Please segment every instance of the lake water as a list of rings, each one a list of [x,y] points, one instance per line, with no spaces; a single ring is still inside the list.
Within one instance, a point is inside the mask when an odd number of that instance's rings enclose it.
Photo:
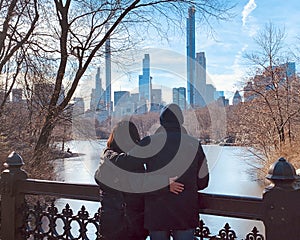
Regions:
[[[209,163],[210,179],[209,186],[202,192],[211,193],[243,196],[262,197],[263,187],[257,182],[252,180],[250,172],[255,164],[253,159],[249,158],[245,159],[245,155],[249,154],[244,148],[213,145],[205,145],[203,148],[206,154]],[[101,140],[97,141],[72,141],[66,144],[73,152],[77,152],[85,154],[79,157],[56,160],[55,163],[56,169],[59,179],[66,182],[79,183],[90,183],[94,184],[94,173],[98,166],[100,155],[104,147],[106,142]],[[250,232],[255,225],[258,228],[259,232],[264,234],[264,225],[259,221],[245,220],[241,219],[215,216],[202,214],[201,217],[209,228],[212,234],[217,234],[220,229],[228,222],[237,235],[238,239],[245,239],[246,234]],[[60,199],[56,202],[60,210],[68,202],[75,213],[84,205],[90,214],[94,214],[100,206],[98,202],[94,202]]]

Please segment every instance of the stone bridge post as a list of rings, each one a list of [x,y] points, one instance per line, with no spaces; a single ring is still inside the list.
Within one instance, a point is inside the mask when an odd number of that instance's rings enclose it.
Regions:
[[[300,240],[300,197],[299,178],[296,174],[295,167],[283,158],[281,158],[270,167],[269,172],[266,178],[272,182],[267,188],[266,186],[263,196],[264,222],[266,233],[266,240]]]
[[[1,239],[6,240],[21,240],[22,238],[20,228],[22,225],[22,206],[24,203],[24,194],[20,194],[18,191],[18,181],[23,180],[27,178],[27,173],[20,168],[24,165],[22,157],[18,154],[13,151],[8,157],[4,165],[6,169],[1,173],[0,189],[1,191]]]

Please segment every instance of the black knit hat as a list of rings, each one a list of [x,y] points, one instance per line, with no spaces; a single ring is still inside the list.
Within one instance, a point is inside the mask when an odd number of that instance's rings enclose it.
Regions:
[[[176,104],[172,103],[167,105],[161,110],[160,117],[160,123],[162,126],[171,125],[182,125],[184,121],[183,115],[181,110],[179,106]]]

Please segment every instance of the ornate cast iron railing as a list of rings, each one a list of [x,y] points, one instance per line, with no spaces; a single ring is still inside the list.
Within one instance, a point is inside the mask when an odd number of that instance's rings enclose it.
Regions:
[[[92,217],[86,210],[84,205],[81,208],[76,215],[67,203],[65,207],[60,213],[57,208],[54,204],[54,202],[46,208],[41,206],[38,202],[34,207],[30,208],[26,206],[22,209],[23,215],[23,224],[21,228],[21,233],[24,239],[44,239],[66,239],[101,239],[100,219],[101,215],[101,210],[99,209]],[[94,232],[88,235],[88,229],[92,227],[94,228]],[[89,238],[89,236],[94,235]]]
[[[86,210],[83,205],[76,215],[67,203],[60,213],[57,207],[55,207],[54,202],[46,208],[41,206],[39,202],[36,205],[30,208],[26,206],[22,209],[23,215],[23,224],[21,228],[23,239],[44,239],[45,237],[48,239],[89,239],[102,240],[100,223],[101,213],[101,208],[98,209],[98,212],[91,216]],[[205,224],[203,220],[199,220],[199,225],[195,230],[195,239],[219,239],[226,240],[237,239],[237,235],[227,222],[221,230],[220,229],[217,235],[212,234],[209,229]],[[264,236],[254,227],[250,233],[245,236],[245,240],[264,240]],[[92,225],[96,230],[88,235],[88,227]],[[76,227],[72,227],[73,223],[76,223]]]
[[[73,210],[67,204],[61,213],[54,204],[44,208],[39,204],[30,208],[25,205],[25,196],[30,195],[44,195],[62,198],[95,201],[99,202],[99,191],[98,186],[87,184],[73,184],[61,182],[30,179],[27,178],[27,174],[21,169],[23,162],[22,158],[17,154],[14,153],[8,157],[6,164],[6,170],[2,171],[0,184],[1,194],[1,239],[6,240],[37,239],[88,239],[88,231],[91,225],[94,229],[94,237],[89,239],[101,239],[101,228],[100,224],[101,210],[91,216],[86,210],[84,206],[75,214]],[[265,237],[254,226],[251,232],[247,234],[243,240],[280,240],[284,239],[293,240],[300,240],[300,206],[299,202],[300,196],[300,191],[298,177],[293,166],[284,159],[280,159],[270,168],[268,179],[272,181],[272,184],[266,188],[262,198],[243,197],[201,193],[201,197],[202,201],[199,205],[200,212],[219,216],[236,217],[246,219],[259,220],[263,222],[265,227]],[[195,232],[195,238],[202,239],[237,239],[237,235],[228,223],[217,233],[211,233],[209,228],[200,220],[199,225]]]

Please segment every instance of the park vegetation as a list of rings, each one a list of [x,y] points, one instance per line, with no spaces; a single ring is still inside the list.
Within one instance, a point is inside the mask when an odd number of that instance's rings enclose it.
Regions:
[[[105,42],[110,39],[112,46],[112,58],[121,65],[123,53],[128,50],[141,47],[145,36],[151,36],[155,32],[163,39],[168,37],[168,33],[174,29],[183,29],[188,7],[194,6],[203,25],[211,26],[211,19],[224,20],[230,18],[231,5],[226,0],[196,0],[121,1],[33,0],[5,0],[0,2],[1,27],[0,40],[0,155],[2,163],[13,149],[26,158],[26,166],[34,176],[46,178],[45,173],[51,172],[52,165],[44,162],[59,156],[56,143],[76,138],[107,138],[112,125],[111,118],[101,123],[81,115],[74,117],[72,100],[79,85],[89,68],[105,56]],[[285,45],[286,32],[270,23],[254,38],[257,48],[245,55],[246,62],[254,71],[245,73],[246,79],[241,86],[244,97],[244,102],[235,106],[226,106],[218,101],[208,104],[206,107],[185,112],[185,127],[196,137],[206,142],[225,142],[248,147],[258,158],[258,177],[263,176],[271,163],[282,155],[299,167],[300,125],[300,88],[299,75],[289,73],[289,63],[297,60],[297,54],[293,53]],[[159,124],[158,112],[132,116],[132,120],[136,123],[142,136],[153,133]],[[20,88],[24,91],[18,98],[18,91],[13,94],[18,100],[10,99],[13,92]],[[166,23],[163,27],[160,22]]]
[[[198,14],[198,19],[203,25],[211,26],[212,20],[225,20],[230,18],[233,5],[225,0],[194,0],[151,0],[147,1],[135,0],[116,1],[112,0],[103,1],[95,0],[2,0],[0,4],[1,25],[0,36],[0,114],[1,124],[0,128],[1,160],[3,161],[11,150],[16,150],[26,158],[26,167],[34,167],[40,171],[48,172],[45,162],[52,158],[51,151],[54,142],[61,138],[66,139],[72,120],[70,116],[70,104],[82,79],[88,72],[90,67],[104,57],[106,52],[105,43],[110,38],[112,59],[120,64],[125,51],[142,46],[146,35],[149,39],[152,35],[159,36],[159,40],[166,39],[169,33],[177,29],[183,29],[188,7],[194,6]],[[21,87],[23,93],[21,98],[25,97],[25,102],[17,106],[10,100],[13,90]]]
[[[289,161],[293,163],[296,168],[300,168],[300,157],[299,153],[300,139],[300,80],[298,75],[295,71],[295,62],[297,58],[295,55],[285,43],[286,35],[284,30],[277,27],[269,22],[254,39],[257,47],[255,51],[245,54],[245,58],[248,64],[253,67],[254,71],[251,76],[247,78],[243,86],[244,102],[232,109],[230,122],[231,128],[237,142],[248,147],[257,158],[258,162],[258,178],[263,180],[271,164],[280,157],[284,157]]]

